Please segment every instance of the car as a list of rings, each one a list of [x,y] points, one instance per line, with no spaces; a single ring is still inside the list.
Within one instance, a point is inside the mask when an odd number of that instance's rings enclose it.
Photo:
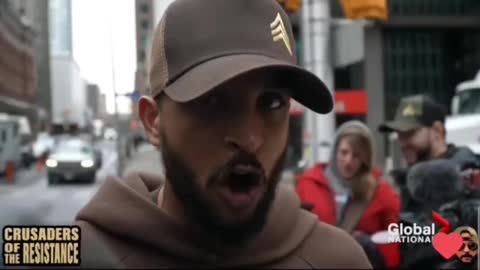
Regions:
[[[114,141],[118,139],[118,134],[116,130],[112,128],[107,128],[104,133],[104,138],[105,140]]]
[[[61,141],[53,148],[46,161],[48,181],[49,184],[54,184],[65,181],[74,182],[78,181],[85,182],[94,183],[96,178],[96,172],[101,168],[101,161],[98,153],[90,143],[79,139],[69,139],[67,140]]]

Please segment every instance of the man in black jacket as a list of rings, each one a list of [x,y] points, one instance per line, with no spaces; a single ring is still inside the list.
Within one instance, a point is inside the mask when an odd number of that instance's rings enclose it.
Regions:
[[[478,159],[470,149],[466,147],[458,147],[452,144],[446,143],[446,130],[445,126],[446,110],[432,99],[426,96],[420,95],[406,97],[401,100],[394,120],[381,125],[378,129],[382,132],[397,132],[401,150],[404,157],[408,165],[408,168],[392,171],[396,183],[400,189],[402,205],[402,212],[409,212],[417,209],[418,203],[413,200],[409,194],[406,185],[406,176],[410,167],[417,163],[433,159],[449,159],[461,169],[472,166],[478,166]]]
[[[440,211],[441,215],[457,226],[462,224],[468,221],[459,214],[459,208],[465,208],[465,203],[475,203],[479,201],[461,190],[458,199],[451,202],[448,198],[444,202],[437,200],[437,208],[444,205],[443,209],[431,209],[427,211],[421,200],[415,199],[407,185],[407,174],[414,165],[428,160],[441,159],[448,160],[448,162],[460,170],[479,166],[479,160],[468,147],[459,147],[446,143],[446,133],[445,124],[446,112],[444,108],[429,97],[419,95],[402,98],[396,113],[395,119],[380,126],[379,131],[384,132],[397,132],[402,153],[408,165],[407,168],[392,171],[396,185],[399,187],[401,200],[401,220],[406,223],[431,224],[431,210]],[[425,245],[413,244],[404,244],[402,248],[402,266],[409,268],[441,266],[445,262],[430,244]],[[439,181],[429,181],[430,183],[436,185]],[[439,187],[427,187],[428,191]]]

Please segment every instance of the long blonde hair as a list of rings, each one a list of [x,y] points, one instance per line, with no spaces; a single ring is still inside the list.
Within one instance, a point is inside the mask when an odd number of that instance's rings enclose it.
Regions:
[[[360,158],[361,164],[360,170],[355,173],[357,174],[362,174],[366,172],[371,171],[373,166],[372,161],[372,152],[371,141],[362,134],[355,132],[347,132],[340,135],[338,141],[339,145],[342,141],[346,141],[353,151],[358,154]],[[338,150],[338,145],[337,148]]]
[[[339,136],[338,141],[339,145],[344,139],[354,152],[358,154],[361,162],[361,165],[358,170],[354,175],[351,184],[351,188],[353,196],[360,199],[368,199],[368,197],[372,195],[371,192],[371,188],[374,180],[371,172],[373,167],[372,160],[372,152],[371,141],[362,134],[357,132],[345,132]]]

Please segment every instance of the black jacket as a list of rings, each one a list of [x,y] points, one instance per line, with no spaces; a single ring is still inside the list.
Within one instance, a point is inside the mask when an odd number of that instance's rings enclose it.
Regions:
[[[443,217],[449,221],[453,229],[459,226],[470,226],[476,228],[476,210],[480,203],[480,194],[470,193],[460,193],[460,197],[452,201],[446,201],[442,203],[435,209],[425,209],[424,205],[413,199],[407,187],[407,180],[408,169],[395,171],[393,173],[396,182],[400,189],[400,193],[402,206],[401,211],[401,220],[405,223],[415,223],[418,225],[428,225],[433,222],[432,217],[431,210],[435,210]],[[435,251],[430,243],[426,244],[402,244],[401,248],[402,256],[402,267],[408,268],[423,269],[442,268],[446,265],[450,265],[454,261],[446,261]],[[463,147],[456,147],[450,144],[446,153],[440,158],[447,159],[452,162],[461,169],[472,167],[479,167],[479,160],[470,149]],[[440,187],[431,187],[432,191]],[[451,187],[442,187],[446,189]]]
[[[459,168],[463,169],[469,167],[480,167],[480,160],[469,148],[465,147],[457,147],[453,144],[449,144],[446,153],[439,158],[447,159],[458,165]],[[401,212],[414,212],[423,207],[411,197],[407,188],[406,181],[408,173],[408,168],[405,169],[393,170],[391,173],[394,179],[394,180],[400,191],[401,203]]]

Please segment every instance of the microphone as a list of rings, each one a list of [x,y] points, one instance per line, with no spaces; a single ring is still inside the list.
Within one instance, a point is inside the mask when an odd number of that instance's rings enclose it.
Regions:
[[[441,205],[459,198],[463,195],[464,183],[459,168],[451,161],[444,159],[438,159],[419,163],[413,166],[409,171],[407,175],[407,188],[413,199],[423,204],[431,209],[436,209],[441,206]]]

